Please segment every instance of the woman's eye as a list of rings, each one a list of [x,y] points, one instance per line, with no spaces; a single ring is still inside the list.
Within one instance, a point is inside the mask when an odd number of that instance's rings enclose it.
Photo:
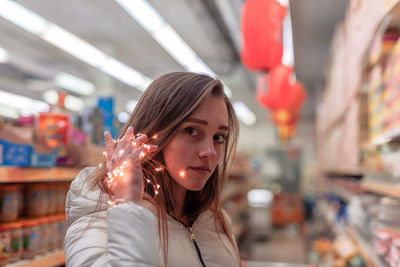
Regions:
[[[184,131],[190,135],[194,137],[198,136],[199,135],[199,131],[193,127],[187,127],[183,129],[185,130]]]
[[[214,137],[214,141],[218,143],[223,144],[225,142],[226,138],[226,136],[221,134],[222,135],[215,135]]]

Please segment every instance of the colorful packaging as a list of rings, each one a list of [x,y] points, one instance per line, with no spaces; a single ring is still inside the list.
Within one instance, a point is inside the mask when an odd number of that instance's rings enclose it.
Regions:
[[[19,211],[18,190],[18,186],[14,185],[0,185],[0,221],[3,222],[8,222],[16,220],[18,216]]]

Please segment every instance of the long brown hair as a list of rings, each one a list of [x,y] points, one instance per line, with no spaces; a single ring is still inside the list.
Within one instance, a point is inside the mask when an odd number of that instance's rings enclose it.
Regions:
[[[239,131],[238,121],[230,101],[223,92],[223,86],[220,81],[206,75],[187,72],[173,72],[161,76],[152,82],[143,94],[128,121],[121,130],[119,138],[123,136],[129,126],[133,127],[135,134],[143,133],[150,137],[157,134],[157,138],[151,142],[158,145],[158,151],[145,157],[142,163],[144,177],[161,186],[157,197],[152,186],[145,186],[145,196],[155,204],[157,210],[159,231],[164,249],[164,259],[167,264],[168,237],[166,216],[174,214],[175,200],[175,184],[166,171],[156,172],[154,166],[165,166],[162,150],[175,135],[179,127],[200,104],[206,96],[210,95],[223,98],[228,111],[228,119],[229,135],[226,140],[224,152],[216,168],[201,191],[187,191],[183,209],[183,214],[189,218],[196,219],[203,211],[210,209],[214,212],[216,220],[215,224],[220,223],[224,232],[232,244],[236,248],[235,244],[222,212],[222,206],[220,198],[222,188],[226,178],[229,165],[234,155]],[[97,167],[92,173],[90,179],[93,185],[99,185],[103,192],[105,192],[106,169],[104,163],[101,167]],[[236,255],[239,261],[237,250]]]

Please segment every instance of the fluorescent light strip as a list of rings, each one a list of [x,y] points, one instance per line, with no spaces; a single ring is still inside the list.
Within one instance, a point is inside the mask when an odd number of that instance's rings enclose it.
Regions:
[[[176,32],[146,0],[116,0],[116,2],[148,32],[178,63],[182,65],[185,70],[193,72],[205,73],[214,77],[218,77],[196,54]],[[232,96],[232,92],[229,87],[225,85],[225,93],[230,97]]]
[[[1,47],[0,48],[0,63],[5,63],[7,62],[9,58],[9,54],[7,50],[6,50]]]
[[[60,27],[50,22],[14,1],[6,0],[0,0],[0,16],[20,27],[32,33],[90,65],[101,70],[122,82],[143,91],[151,81],[151,79],[130,67],[124,64],[74,35]],[[110,70],[110,63],[114,69],[115,70]],[[124,76],[127,72],[132,76]],[[123,72],[119,74],[115,69]]]
[[[239,119],[240,120],[245,124],[249,126],[254,124],[256,121],[256,117],[252,111],[248,109],[248,108],[244,103],[240,101],[237,101],[233,103],[233,107]]]
[[[41,112],[45,112],[49,111],[50,108],[48,104],[39,100],[33,99],[26,97],[3,91],[0,91],[0,104],[6,106],[12,107],[16,109],[20,112],[22,112],[26,113],[27,109],[29,109],[31,114],[33,114]]]
[[[91,83],[87,81],[67,73],[60,72],[62,73],[57,74],[55,78],[54,79],[54,83],[58,86],[81,95],[89,96],[94,94],[95,92],[95,86]]]

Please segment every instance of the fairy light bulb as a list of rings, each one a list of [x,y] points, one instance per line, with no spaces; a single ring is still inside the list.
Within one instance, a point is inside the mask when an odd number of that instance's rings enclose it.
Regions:
[[[182,170],[180,172],[179,170],[179,174],[183,179],[185,176],[185,172],[186,171]]]
[[[159,183],[158,185],[157,183],[156,188],[159,189],[160,187]]]
[[[101,163],[97,166],[100,168],[104,165]]]
[[[107,152],[106,154],[105,150],[102,154],[105,156],[107,156]]]
[[[141,154],[139,156],[142,160],[145,156],[145,153],[143,151],[139,153]]]
[[[158,172],[162,171],[162,168],[160,167],[158,167],[154,169],[156,170],[154,171]]]
[[[156,134],[152,136],[152,139],[157,139],[158,137],[158,135]]]
[[[128,164],[128,161],[125,160],[122,164],[124,165]]]
[[[121,155],[122,157],[122,155],[124,151],[122,149],[118,152],[120,157]]]

